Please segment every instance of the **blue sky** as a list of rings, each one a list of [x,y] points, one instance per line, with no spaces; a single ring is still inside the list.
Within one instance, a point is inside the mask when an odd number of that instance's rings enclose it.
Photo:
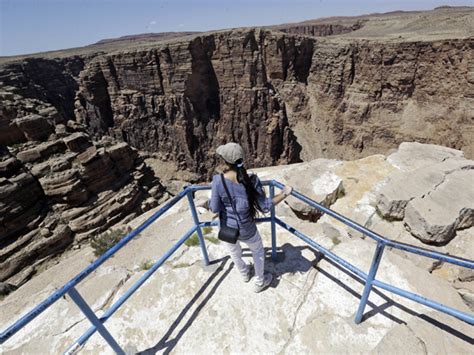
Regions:
[[[183,31],[201,31],[245,26],[266,25],[293,22],[329,16],[349,16],[377,12],[384,12],[396,10],[430,9],[444,4],[451,5],[474,5],[474,0],[455,1],[411,0],[390,1],[386,0],[6,0],[5,0],[0,0],[0,56],[13,55],[82,46],[96,42],[101,39],[148,32]]]

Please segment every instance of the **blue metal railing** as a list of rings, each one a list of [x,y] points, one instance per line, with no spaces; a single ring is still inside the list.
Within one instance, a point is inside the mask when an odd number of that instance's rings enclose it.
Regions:
[[[0,335],[0,344],[2,344],[67,293],[93,325],[72,345],[64,352],[69,354],[78,350],[97,330],[118,355],[125,353],[103,325],[131,296],[183,243],[196,232],[198,236],[205,266],[209,264],[207,250],[201,228],[207,226],[217,226],[217,221],[200,222],[194,203],[193,196],[195,191],[211,189],[209,186],[189,186],[169,201],[136,229],[129,233],[119,242],[67,283],[5,330]],[[187,197],[194,225],[132,286],[98,319],[95,314],[76,289],[75,286],[146,228],[158,219],[185,196]],[[355,322],[360,324],[371,289],[375,286],[450,315],[474,325],[474,315],[466,313],[380,281],[375,278],[385,247],[394,248],[467,268],[474,269],[474,261],[461,258],[401,243],[387,239],[351,220],[325,207],[296,191],[292,191],[292,196],[325,213],[376,241],[376,248],[368,275],[364,272],[319,244],[306,235],[284,222],[275,215],[275,206],[271,210],[270,217],[260,218],[258,222],[271,222],[272,259],[277,261],[276,244],[276,224],[290,232],[333,261],[345,268],[366,283],[355,317]],[[283,184],[273,180],[262,182],[270,188],[270,196],[273,197],[275,187],[282,189]]]

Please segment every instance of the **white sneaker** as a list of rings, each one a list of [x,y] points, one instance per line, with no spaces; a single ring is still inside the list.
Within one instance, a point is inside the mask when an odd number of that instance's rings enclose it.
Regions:
[[[258,284],[256,283],[254,287],[254,292],[258,293],[264,290],[265,289],[272,283],[273,279],[273,275],[270,273],[266,273],[264,276],[264,281]]]

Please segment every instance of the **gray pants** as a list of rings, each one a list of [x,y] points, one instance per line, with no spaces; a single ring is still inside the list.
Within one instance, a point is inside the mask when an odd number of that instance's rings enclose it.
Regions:
[[[246,275],[249,270],[249,265],[244,262],[242,258],[242,249],[240,243],[241,241],[249,248],[252,253],[253,258],[254,262],[255,274],[255,283],[259,284],[263,283],[264,265],[264,260],[265,254],[262,239],[257,229],[257,231],[253,237],[247,240],[239,241],[235,244],[225,243],[232,260],[242,275]]]

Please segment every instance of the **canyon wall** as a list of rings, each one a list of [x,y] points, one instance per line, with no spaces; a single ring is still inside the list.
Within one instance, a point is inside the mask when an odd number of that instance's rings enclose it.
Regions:
[[[424,143],[433,143],[463,150],[468,157],[474,157],[474,69],[472,65],[474,39],[431,42],[376,43],[365,41],[345,43],[316,42],[307,86],[283,89],[285,103],[294,103],[292,108],[287,104],[287,111],[293,112],[289,117],[290,124],[303,147],[303,159],[320,156],[349,159],[387,151],[406,141],[416,141]]]
[[[41,247],[29,252],[26,246],[37,240],[52,242],[48,250],[62,250],[78,235],[89,236],[108,228],[127,215],[141,212],[158,202],[164,190],[134,149],[155,153],[163,160],[175,162],[180,169],[192,171],[205,180],[213,174],[216,163],[215,147],[231,140],[240,142],[245,150],[247,166],[254,167],[291,163],[320,157],[350,159],[389,151],[404,141],[430,142],[464,150],[467,157],[474,157],[473,92],[473,38],[419,42],[379,42],[362,40],[320,39],[257,29],[240,29],[199,35],[190,39],[169,41],[137,49],[49,59],[29,58],[0,67],[0,83],[1,209],[0,232],[2,247],[0,280],[7,278],[24,267],[44,258]],[[24,257],[13,265],[13,251]],[[54,244],[49,235],[61,235]]]
[[[110,134],[120,137],[139,149],[161,153],[163,159],[176,161],[183,168],[187,168],[204,175],[212,171],[215,164],[214,148],[230,140],[239,141],[246,150],[248,166],[260,166],[299,161],[300,147],[289,125],[284,103],[277,95],[271,84],[271,77],[285,80],[290,77],[299,82],[305,82],[311,60],[313,42],[306,39],[297,40],[285,37],[269,37],[263,31],[242,31],[230,34],[226,33],[197,37],[193,41],[182,43],[178,42],[159,48],[101,56],[90,62],[80,76],[76,105],[76,118],[90,127],[91,132],[97,135]],[[265,50],[266,45],[272,45],[271,52]]]
[[[161,154],[162,159],[176,161],[181,167],[208,177],[215,163],[214,148],[230,139],[240,141],[246,153],[249,166],[263,166],[295,162],[323,156],[350,159],[392,149],[404,141],[430,142],[464,150],[468,157],[473,155],[473,74],[472,61],[474,40],[470,39],[418,42],[378,42],[361,40],[319,39],[256,29],[242,29],[200,35],[185,41],[178,40],[143,49],[54,60],[32,59],[6,67],[7,76],[2,78],[4,84],[14,86],[25,96],[42,99],[52,104],[58,112],[71,118],[73,110],[77,121],[86,125],[88,132],[97,137],[107,134],[130,143],[135,148]],[[61,75],[48,63],[60,61]]]
[[[430,142],[464,150],[472,157],[472,95],[469,63],[474,44],[472,40],[450,40],[435,42],[386,43],[326,41],[259,30],[238,30],[200,36],[189,42],[178,42],[146,50],[100,56],[88,64],[80,76],[76,105],[76,118],[87,125],[94,134],[108,133],[122,138],[137,148],[161,153],[163,158],[176,161],[183,167],[207,176],[215,164],[213,149],[227,140],[237,140],[244,146],[249,166],[263,166],[324,156],[350,159],[394,148],[404,141]]]

